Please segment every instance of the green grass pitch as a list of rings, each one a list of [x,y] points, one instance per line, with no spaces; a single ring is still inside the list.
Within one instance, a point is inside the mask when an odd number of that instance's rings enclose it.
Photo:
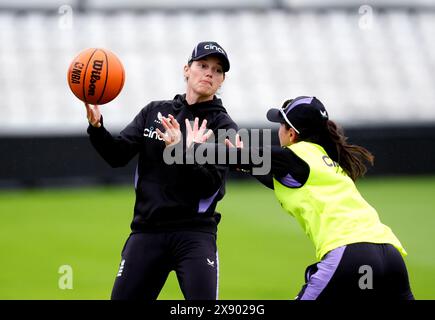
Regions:
[[[0,299],[108,299],[118,268],[122,246],[128,235],[134,201],[133,187],[97,187],[91,188],[0,191]],[[314,248],[302,231],[296,221],[282,210],[276,200],[272,191],[253,181],[233,182],[227,184],[227,195],[218,208],[223,217],[219,226],[218,241],[220,265],[219,299],[293,299],[303,284],[303,275],[306,266],[315,262]],[[409,253],[405,260],[409,270],[412,289],[417,299],[435,299],[435,231],[435,177],[412,177],[402,178],[393,177],[389,178],[368,178],[361,181],[358,185],[363,195],[378,211],[383,222],[392,228]],[[183,299],[173,271],[158,299]],[[59,279],[63,276],[58,271],[62,265],[72,266],[72,289],[59,289]]]

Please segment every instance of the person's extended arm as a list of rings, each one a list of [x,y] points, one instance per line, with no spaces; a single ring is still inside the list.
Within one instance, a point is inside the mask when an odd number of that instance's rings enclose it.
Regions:
[[[142,110],[128,126],[122,130],[119,136],[113,137],[106,129],[103,124],[103,119],[99,110],[98,106],[92,106],[86,105],[89,124],[87,131],[91,142],[97,151],[108,164],[113,167],[118,167],[125,166],[137,153],[143,140],[143,135],[144,111]]]
[[[209,154],[214,155],[213,163],[223,164],[233,169],[251,173],[255,177],[263,184],[272,189],[274,188],[273,178],[288,187],[295,188],[300,187],[307,181],[309,174],[309,167],[307,163],[300,158],[292,151],[288,148],[273,146],[252,148],[244,148],[243,143],[238,135],[236,135],[236,147],[226,138],[225,145],[208,144],[204,142],[207,137],[205,124],[203,124],[199,130],[197,125],[191,128],[189,123],[186,122],[187,144],[195,150],[191,153],[196,154],[200,147],[203,157],[205,153],[207,159]]]
[[[189,160],[196,161],[196,155],[201,154],[203,159],[207,159],[208,162],[212,161],[214,164],[223,165],[233,169],[247,171],[254,175],[257,174],[270,177],[261,180],[266,186],[271,187],[273,186],[270,180],[273,177],[288,187],[300,187],[307,181],[309,174],[309,167],[307,163],[300,158],[292,151],[288,148],[273,146],[262,148],[244,148],[240,142],[236,142],[237,148],[230,143],[226,145],[210,143],[204,143],[210,135],[210,131],[206,131],[206,122],[202,123],[201,128],[196,121],[193,128],[186,119],[186,140],[187,148],[186,155],[194,158]],[[174,135],[180,135],[177,139],[181,141],[181,132],[173,128],[176,122],[171,123],[166,123],[165,129],[169,136]],[[162,132],[161,137],[166,136]]]
[[[251,174],[268,187],[273,189],[273,184],[272,177],[284,184],[290,187],[300,187],[307,181],[309,173],[309,165],[288,148],[277,146],[241,148],[230,147],[211,143],[193,143],[194,153],[200,150],[205,157],[210,153],[214,156],[216,163],[227,166],[231,169],[240,170]],[[254,170],[260,168],[263,170]]]

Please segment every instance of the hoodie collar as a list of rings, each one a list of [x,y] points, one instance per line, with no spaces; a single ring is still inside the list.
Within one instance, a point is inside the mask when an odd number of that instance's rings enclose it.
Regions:
[[[174,98],[174,105],[175,109],[180,109],[184,107],[190,108],[188,109],[192,111],[192,112],[205,113],[212,111],[219,111],[227,113],[226,109],[224,108],[222,104],[222,100],[214,96],[212,100],[202,102],[189,105],[186,100],[186,94],[177,94]]]

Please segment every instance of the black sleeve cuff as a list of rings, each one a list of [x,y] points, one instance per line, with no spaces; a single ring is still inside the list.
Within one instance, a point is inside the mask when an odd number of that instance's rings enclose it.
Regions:
[[[100,134],[106,131],[103,124],[103,116],[101,116],[100,120],[101,126],[99,127],[95,127],[90,124],[90,123],[88,124],[87,133],[90,135]]]

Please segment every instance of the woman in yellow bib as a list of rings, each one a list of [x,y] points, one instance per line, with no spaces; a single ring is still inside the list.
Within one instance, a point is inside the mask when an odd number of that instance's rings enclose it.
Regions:
[[[381,223],[375,209],[367,203],[358,191],[354,182],[366,173],[366,162],[373,164],[373,155],[363,147],[348,144],[343,133],[334,122],[330,120],[324,105],[315,97],[302,96],[285,102],[281,108],[268,110],[267,117],[269,121],[280,123],[279,136],[281,147],[270,147],[271,160],[271,169],[268,175],[256,178],[274,190],[277,198],[284,210],[295,217],[314,244],[319,262],[308,267],[306,271],[306,282],[296,299],[300,300],[377,299],[393,299],[410,300],[414,298],[410,288],[407,270],[402,256],[406,256],[406,251],[389,227]],[[263,148],[244,148],[240,140],[236,141],[236,148],[227,140],[227,147],[210,144],[211,151],[216,155],[217,163],[227,165],[231,168],[250,170],[256,166],[252,160],[246,161],[253,152],[265,153]],[[198,148],[205,140],[207,135],[204,122],[199,129],[197,120],[192,128],[186,121],[187,143],[188,147]],[[161,135],[167,146],[176,144],[179,124],[173,119],[162,121],[167,133]],[[224,158],[226,163],[218,162]],[[227,157],[221,157],[224,151]]]
[[[267,114],[268,121],[280,123],[279,136],[281,146],[287,148],[306,163],[307,179],[300,181],[293,178],[290,171],[286,176],[273,179],[276,197],[286,211],[295,217],[314,244],[319,262],[306,269],[306,282],[297,298],[302,300],[323,299],[353,299],[370,298],[399,299],[414,299],[410,288],[406,266],[402,258],[407,253],[389,227],[381,223],[376,210],[365,201],[355,186],[354,181],[365,174],[366,170],[365,162],[373,163],[373,156],[363,147],[348,144],[342,132],[333,121],[329,120],[328,114],[322,103],[314,97],[300,97],[285,102],[282,109],[270,109]]]

